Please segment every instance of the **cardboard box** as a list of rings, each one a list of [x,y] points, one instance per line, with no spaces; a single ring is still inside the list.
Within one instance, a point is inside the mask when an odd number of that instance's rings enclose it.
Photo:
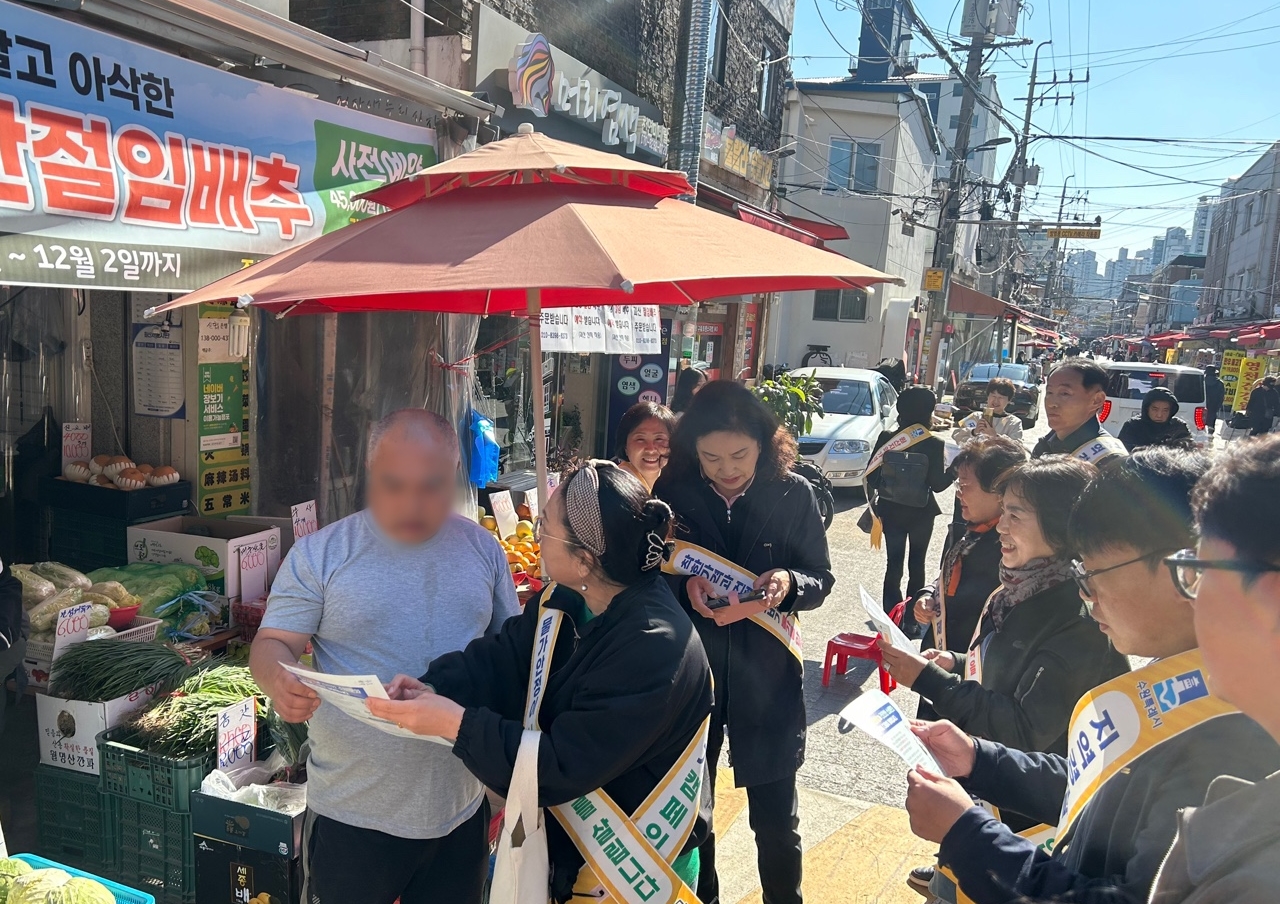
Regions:
[[[98,734],[120,724],[129,715],[139,709],[151,699],[155,691],[154,687],[139,690],[105,703],[65,700],[42,693],[36,696],[40,762],[89,774],[98,775],[100,770],[96,740]]]
[[[300,859],[283,857],[196,835],[194,839],[195,844],[196,900],[205,904],[241,904],[265,894],[270,904],[299,904],[301,897],[302,873]]]
[[[47,688],[54,643],[50,641],[40,641],[28,639],[23,665],[28,677],[28,685],[41,691]],[[101,640],[108,641],[126,640],[135,641],[147,641],[154,640],[158,634],[162,620],[138,616],[130,625],[113,636]]]
[[[211,589],[232,601],[240,599],[251,600],[265,598],[280,563],[281,545],[279,528],[240,523],[217,519],[181,516],[130,527],[127,532],[130,562],[179,563],[197,566],[202,571]]]
[[[304,812],[291,817],[287,814],[221,798],[195,791],[191,797],[192,828],[195,835],[287,858],[298,857],[301,852]]]
[[[300,900],[301,884],[300,859],[304,813],[293,816],[207,795],[197,791],[191,795],[192,832],[195,836],[197,900],[214,904],[235,904],[266,893],[273,904],[294,904]]]

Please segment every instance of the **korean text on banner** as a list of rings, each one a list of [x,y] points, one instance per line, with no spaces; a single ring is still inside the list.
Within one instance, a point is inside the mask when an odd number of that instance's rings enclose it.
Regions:
[[[356,196],[382,183],[399,179],[436,162],[436,132],[320,101],[157,50],[8,0],[0,0],[3,27],[0,58],[0,252],[6,284],[175,292],[193,290],[253,262],[381,210]]]
[[[618,306],[592,306],[543,309],[540,322],[543,352],[560,352],[650,355],[662,352],[661,326],[658,307],[653,305],[622,305]]]

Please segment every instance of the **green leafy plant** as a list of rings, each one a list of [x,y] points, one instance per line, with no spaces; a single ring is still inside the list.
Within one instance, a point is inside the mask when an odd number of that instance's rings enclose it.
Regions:
[[[216,568],[219,564],[219,556],[214,550],[206,546],[201,545],[195,550],[194,555],[198,562],[207,567]]]
[[[758,383],[753,390],[756,396],[770,408],[790,433],[797,438],[811,432],[813,416],[822,414],[822,390],[814,371],[807,375],[793,375],[783,372],[778,374],[772,379]]]

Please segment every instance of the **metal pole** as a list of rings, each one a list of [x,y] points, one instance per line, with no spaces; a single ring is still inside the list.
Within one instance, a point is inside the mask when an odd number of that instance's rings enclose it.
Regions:
[[[546,408],[543,378],[543,357],[540,330],[540,288],[530,288],[526,290],[531,365],[531,391],[535,417],[534,434],[535,467],[537,483],[537,495],[540,512],[545,511],[547,500],[548,469],[545,426]]]
[[[1016,175],[1014,197],[1011,209],[1009,232],[1010,240],[1010,247],[1015,247],[1018,241],[1017,232],[1026,178],[1027,157],[1035,92],[1037,85],[1038,59],[1040,50],[1053,42],[1044,40],[1036,48],[1033,57],[1022,130],[1017,146],[1013,163],[1013,171]],[[1015,270],[1010,261],[1006,261],[1006,271],[1001,293],[1002,299],[1007,301],[1012,299]]]
[[[1051,312],[1053,297],[1051,293],[1056,287],[1059,268],[1058,256],[1060,245],[1060,237],[1055,235],[1051,250],[1051,264],[1049,273],[1047,277],[1042,306],[1042,312]],[[1068,174],[1064,179],[1064,183],[1060,199],[1060,206],[1057,221],[1061,228],[1065,207],[1065,200],[1068,180],[1074,178],[1074,174]]]
[[[965,73],[965,86],[957,128],[950,184],[941,209],[939,230],[934,252],[933,267],[944,269],[944,284],[941,291],[930,293],[930,312],[931,338],[927,370],[927,384],[931,389],[937,385],[941,341],[943,336],[957,224],[967,172],[967,161],[973,113],[976,104],[975,85],[979,87],[983,60],[984,39],[980,36],[973,38],[969,47]]]

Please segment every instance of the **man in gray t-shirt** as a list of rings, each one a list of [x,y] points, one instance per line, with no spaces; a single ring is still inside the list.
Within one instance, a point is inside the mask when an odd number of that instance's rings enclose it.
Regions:
[[[318,671],[339,674],[375,674],[385,682],[397,674],[423,675],[434,658],[461,649],[519,611],[504,551],[485,529],[451,512],[459,455],[457,436],[444,420],[418,409],[389,415],[374,428],[368,454],[368,508],[297,542],[277,576],[250,656],[254,675],[287,721],[310,720],[311,754],[308,766],[307,904],[455,902],[479,901],[487,864],[487,822],[482,787],[447,747],[428,741],[393,736],[370,728],[318,699],[279,663],[293,663],[311,641]]]

